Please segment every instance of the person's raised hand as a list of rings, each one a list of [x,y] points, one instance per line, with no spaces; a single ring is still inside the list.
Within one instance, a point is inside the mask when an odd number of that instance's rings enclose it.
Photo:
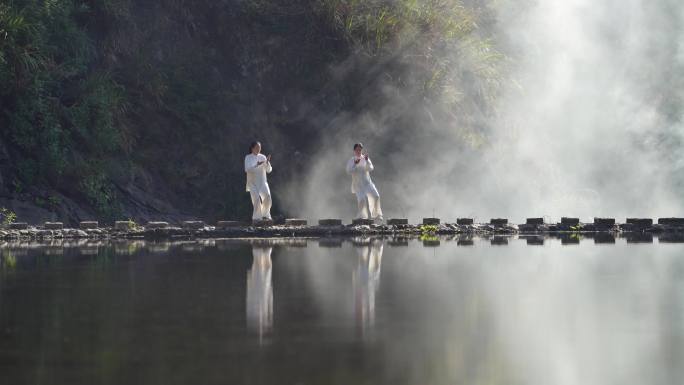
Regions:
[[[369,158],[369,157],[367,153],[363,155],[365,156],[364,157],[367,162]]]
[[[271,154],[270,153],[267,157],[267,162],[270,162],[271,158]]]

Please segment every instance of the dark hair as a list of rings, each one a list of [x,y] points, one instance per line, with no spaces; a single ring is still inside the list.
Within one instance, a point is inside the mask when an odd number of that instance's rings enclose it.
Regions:
[[[357,147],[363,148],[363,147],[362,143],[358,142],[360,143],[355,143],[353,148],[355,151]]]
[[[247,153],[252,153],[253,148],[256,146],[261,144],[261,143],[257,141],[253,141],[255,142],[252,142],[249,148],[249,152]]]

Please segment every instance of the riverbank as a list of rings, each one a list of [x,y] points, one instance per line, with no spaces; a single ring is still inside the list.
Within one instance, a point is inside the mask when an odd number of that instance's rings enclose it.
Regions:
[[[361,221],[350,224],[342,224],[341,220],[329,219],[319,221],[319,225],[308,225],[306,220],[289,220],[284,224],[263,223],[259,224],[249,224],[227,221],[220,222],[215,225],[207,225],[200,221],[188,221],[175,225],[164,222],[150,222],[145,225],[138,225],[132,222],[117,222],[112,226],[101,226],[96,222],[81,222],[80,228],[63,228],[62,223],[46,223],[40,226],[33,226],[23,223],[12,224],[0,230],[0,240],[105,239],[149,239],[153,240],[230,238],[282,238],[346,236],[372,236],[376,235],[397,236],[470,235],[513,235],[564,234],[612,234],[619,233],[652,234],[684,234],[684,221],[680,218],[661,218],[655,224],[649,219],[630,219],[625,223],[616,223],[612,220],[598,219],[593,223],[581,223],[577,221],[569,221],[553,224],[548,224],[541,221],[517,225],[508,223],[505,219],[493,219],[488,223],[474,223],[470,220],[460,220],[456,223],[440,223],[436,218],[426,218],[423,224],[408,224],[406,220],[391,220],[386,224],[379,225]]]

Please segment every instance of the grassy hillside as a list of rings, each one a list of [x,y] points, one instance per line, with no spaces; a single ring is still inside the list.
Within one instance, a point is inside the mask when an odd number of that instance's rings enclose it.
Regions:
[[[287,156],[288,166],[273,175],[272,185],[306,174],[309,154],[324,138],[346,127],[336,123],[340,116],[373,113],[396,103],[398,94],[404,102],[420,108],[392,114],[392,137],[409,141],[421,136],[416,127],[441,126],[435,122],[450,122],[448,129],[463,138],[464,146],[479,146],[486,138],[486,120],[500,85],[501,56],[492,42],[493,19],[491,5],[486,1],[426,0],[365,1],[355,0],[161,0],[153,3],[140,0],[8,0],[0,5],[0,201],[11,207],[21,202],[28,216],[72,221],[92,216],[106,221],[122,218],[172,217],[190,213],[207,218],[248,218],[251,207],[245,192],[242,159],[251,140],[260,139],[278,162]],[[398,139],[386,144],[402,148]],[[281,212],[277,195],[274,210]]]

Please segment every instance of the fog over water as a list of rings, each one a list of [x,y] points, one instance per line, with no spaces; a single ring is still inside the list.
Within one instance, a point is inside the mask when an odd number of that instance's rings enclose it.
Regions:
[[[618,237],[606,245],[581,235],[573,245],[553,237],[542,238],[543,246],[528,243],[523,237],[509,237],[505,247],[488,237],[473,237],[468,246],[450,237],[439,238],[438,246],[418,240],[361,237],[309,239],[187,240],[178,242],[130,241],[56,241],[51,244],[11,242],[0,247],[0,362],[3,366],[3,384],[47,383],[162,384],[482,384],[628,384],[679,385],[684,374],[684,273],[683,244],[657,237],[646,243],[631,243],[629,237]]]
[[[359,116],[340,114],[326,124],[339,128],[324,143],[303,185],[300,180],[282,189],[286,209],[310,218],[333,217],[351,218],[355,212],[355,198],[349,191],[349,178],[343,171],[355,140],[364,142],[375,165],[374,179],[383,198],[386,217],[408,217],[413,221],[433,214],[449,221],[466,215],[481,220],[505,215],[515,222],[531,216],[544,216],[553,221],[563,216],[577,216],[588,222],[595,216],[611,216],[623,221],[625,216],[684,216],[684,158],[682,150],[684,139],[681,102],[684,83],[684,4],[673,0],[592,1],[588,0],[544,1],[501,2],[497,9],[498,45],[506,56],[506,79],[492,114],[475,118],[482,127],[481,142],[457,122],[436,118],[409,132],[393,130],[394,117],[412,112],[412,99],[388,85],[386,93],[391,101],[376,111]],[[469,59],[467,47],[453,51],[455,72],[479,65]],[[478,98],[477,89],[462,98]]]

